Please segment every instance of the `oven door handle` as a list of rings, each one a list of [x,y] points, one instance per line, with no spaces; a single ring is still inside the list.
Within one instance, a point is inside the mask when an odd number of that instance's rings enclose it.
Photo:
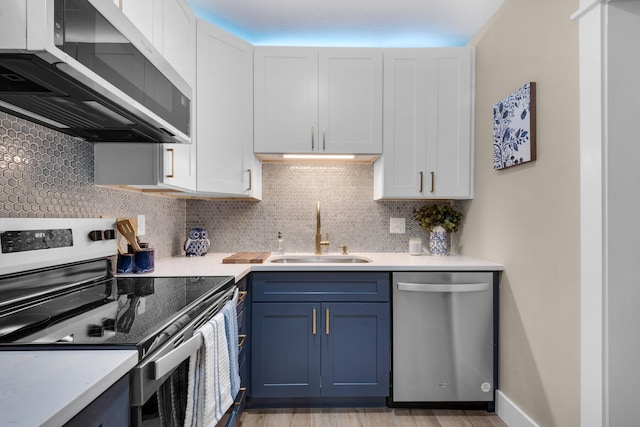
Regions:
[[[158,380],[171,372],[200,348],[203,343],[203,338],[201,333],[197,332],[188,340],[157,360],[152,362],[154,367],[154,379]]]

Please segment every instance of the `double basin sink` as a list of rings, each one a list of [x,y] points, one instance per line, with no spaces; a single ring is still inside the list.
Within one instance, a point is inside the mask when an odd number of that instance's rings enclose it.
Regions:
[[[368,263],[372,261],[368,258],[354,255],[282,255],[280,256],[274,256],[270,258],[269,262],[274,263]]]

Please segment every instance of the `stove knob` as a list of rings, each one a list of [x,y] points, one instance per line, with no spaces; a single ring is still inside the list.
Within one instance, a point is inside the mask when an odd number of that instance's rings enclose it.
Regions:
[[[109,229],[103,231],[103,235],[105,240],[112,240],[116,238],[116,235],[115,230],[111,229]]]
[[[99,325],[89,325],[88,328],[87,333],[89,337],[99,338],[104,336],[105,329],[103,326]]]
[[[90,240],[95,241],[100,241],[105,239],[104,234],[102,230],[94,230],[90,232],[89,235]]]
[[[102,323],[102,328],[108,330],[115,331],[115,319],[104,319]]]

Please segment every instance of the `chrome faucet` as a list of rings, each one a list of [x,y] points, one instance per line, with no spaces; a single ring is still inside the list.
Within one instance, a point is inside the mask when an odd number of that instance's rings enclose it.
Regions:
[[[327,238],[326,240],[322,240],[321,231],[321,220],[320,207],[320,203],[318,200],[317,204],[316,215],[316,224],[315,247],[315,254],[318,255],[322,254],[322,247],[329,247],[330,243]]]

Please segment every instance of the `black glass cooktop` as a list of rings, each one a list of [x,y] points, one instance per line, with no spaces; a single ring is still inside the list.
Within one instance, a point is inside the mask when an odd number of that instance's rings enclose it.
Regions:
[[[26,293],[16,296],[16,283],[26,280],[29,284],[39,281],[32,277],[0,278],[0,348],[18,345],[46,344],[65,345],[73,344],[88,345],[107,344],[137,348],[142,356],[153,346],[160,344],[175,330],[206,309],[219,293],[234,285],[233,277],[168,277],[164,278],[132,277],[116,278],[106,275],[70,285],[59,277],[68,277],[56,270],[55,274],[48,275],[56,278],[55,291],[45,292],[42,277],[35,287],[38,292]],[[15,297],[10,304],[2,292],[3,288]],[[77,272],[70,275],[76,278]]]

